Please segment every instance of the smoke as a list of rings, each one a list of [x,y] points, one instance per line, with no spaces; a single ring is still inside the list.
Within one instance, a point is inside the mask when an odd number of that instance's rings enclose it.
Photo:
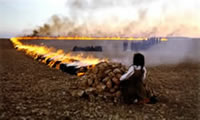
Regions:
[[[143,52],[147,60],[146,62],[148,65],[152,65],[169,64],[176,64],[180,63],[185,62],[191,63],[200,62],[200,55],[198,51],[200,50],[199,46],[200,44],[199,40],[193,40],[189,38],[177,38],[173,37],[175,38],[170,38],[167,42],[156,45],[151,48],[147,51],[145,51]]]
[[[188,3],[188,0],[126,0],[67,0],[66,5],[67,11],[65,16],[53,15],[48,22],[34,30],[33,33],[34,36],[120,36],[124,37],[129,36],[134,36],[138,37],[141,36],[145,37],[158,36],[182,36],[199,37],[200,33],[200,26],[197,22],[200,20],[200,16],[198,14],[199,8],[198,4],[200,3],[195,0],[190,0]]]

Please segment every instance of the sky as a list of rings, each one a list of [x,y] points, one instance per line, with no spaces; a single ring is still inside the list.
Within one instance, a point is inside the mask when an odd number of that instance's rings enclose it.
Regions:
[[[60,14],[64,15],[66,12],[66,0],[0,0],[0,37],[10,37],[20,35],[27,31],[29,31],[38,26],[46,22],[52,15],[56,14]]]
[[[200,23],[199,25],[200,17],[200,0],[0,0],[0,37],[9,37],[18,36],[31,33],[33,29],[38,29],[39,33],[40,32],[39,28],[43,26],[44,24],[48,24],[50,27],[49,31],[54,35],[67,35],[76,32],[76,34],[85,35],[98,34],[102,35],[106,34],[113,35],[121,35],[128,36],[132,35],[143,36],[149,36],[153,35],[158,36],[177,36],[200,37]],[[58,28],[55,23],[52,23],[52,16],[56,15],[62,22],[62,26]],[[40,33],[45,35],[44,33]]]

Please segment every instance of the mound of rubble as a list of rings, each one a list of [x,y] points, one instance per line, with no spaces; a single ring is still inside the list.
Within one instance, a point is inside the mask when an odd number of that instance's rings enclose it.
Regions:
[[[118,98],[122,95],[121,94],[119,87],[120,82],[120,78],[127,70],[126,66],[121,64],[121,63],[106,62],[102,62],[87,70],[88,71],[83,74],[85,75],[80,76],[80,78],[78,82],[78,85],[81,90],[77,90],[77,91],[72,93],[73,96],[78,96],[80,97],[86,95],[96,95],[102,97],[107,97]]]

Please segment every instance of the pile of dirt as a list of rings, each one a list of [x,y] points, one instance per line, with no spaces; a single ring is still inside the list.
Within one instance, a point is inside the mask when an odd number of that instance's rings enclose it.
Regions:
[[[94,95],[94,94],[101,97],[112,97],[119,98],[121,94],[119,87],[120,82],[120,78],[127,70],[126,66],[122,65],[121,63],[105,62],[101,62],[93,67],[93,68],[88,69],[86,73],[85,72],[83,76],[81,76],[78,82],[78,85],[81,90],[78,90],[78,91],[74,93],[73,91],[72,95],[74,96],[78,96],[80,97],[86,94],[89,95]]]

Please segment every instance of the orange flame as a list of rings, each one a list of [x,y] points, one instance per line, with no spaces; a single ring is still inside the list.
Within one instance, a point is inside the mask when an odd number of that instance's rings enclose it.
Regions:
[[[140,37],[134,38],[136,37],[76,37],[78,36],[72,37],[43,37],[36,36],[32,37],[16,37],[17,40],[32,40],[36,39],[45,40],[148,40],[148,38],[144,37]]]
[[[81,72],[76,75],[79,76],[79,77],[85,75],[85,73],[83,72]]]
[[[57,39],[63,39],[63,37],[54,38],[52,37],[14,37],[16,38],[11,38],[11,40],[15,48],[20,51],[24,51],[27,55],[32,56],[35,60],[38,56],[42,55],[46,58],[42,61],[40,62],[45,62],[46,60],[50,58],[54,60],[47,64],[51,67],[57,61],[61,61],[61,63],[70,63],[75,65],[82,66],[94,65],[98,63],[103,61],[107,61],[107,59],[102,59],[96,58],[92,56],[89,56],[85,57],[81,54],[77,55],[73,55],[70,53],[66,53],[62,50],[57,50],[54,48],[49,48],[45,46],[31,45],[26,45],[19,41],[22,40],[40,39],[48,40]],[[80,62],[75,62],[78,61]]]
[[[19,40],[33,40],[37,39],[42,40],[148,40],[148,38],[140,38],[128,37],[124,38],[120,37],[15,37],[10,39],[14,46],[14,47],[18,49],[16,50],[23,51],[28,55],[36,59],[40,56],[42,56],[45,58],[40,60],[40,62],[46,63],[47,59],[51,59],[51,60],[48,64],[49,67],[53,67],[57,60],[58,61],[61,63],[57,65],[56,64],[55,68],[58,69],[60,64],[63,63],[71,64],[72,65],[81,67],[82,66],[87,66],[87,69],[92,69],[97,64],[104,61],[109,61],[106,59],[101,59],[90,56],[84,57],[82,54],[74,55],[71,53],[66,53],[62,50],[61,49],[57,50],[55,48],[39,45],[28,45],[24,44]],[[81,72],[76,75],[80,76],[84,75],[84,72]],[[160,38],[161,41],[167,41],[167,39],[165,38]]]

